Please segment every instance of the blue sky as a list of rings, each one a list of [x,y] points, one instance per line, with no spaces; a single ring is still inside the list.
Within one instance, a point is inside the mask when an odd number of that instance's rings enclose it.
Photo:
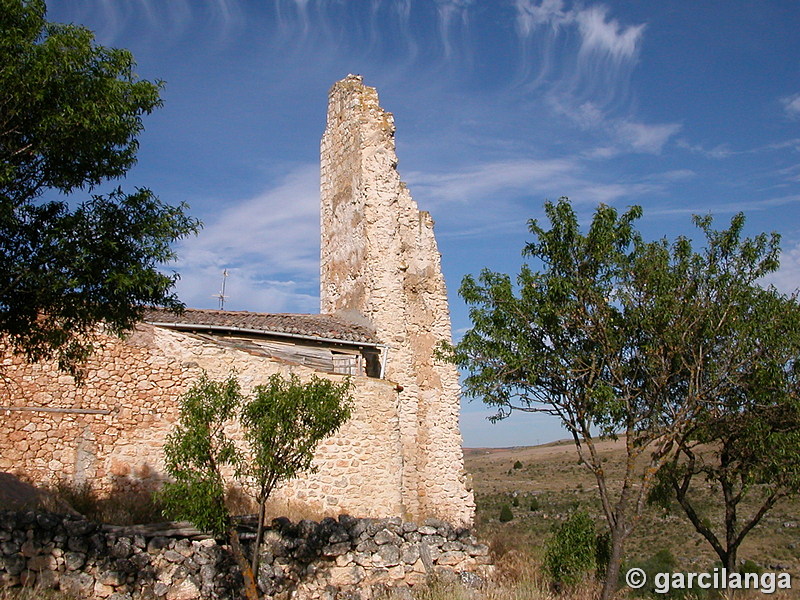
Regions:
[[[165,80],[164,107],[146,119],[138,163],[122,186],[147,186],[169,203],[187,202],[206,226],[199,236],[178,245],[179,294],[190,307],[216,308],[222,270],[228,268],[226,309],[273,312],[318,312],[318,156],[329,86],[349,73],[361,74],[366,84],[378,87],[382,106],[396,115],[399,170],[421,208],[432,212],[451,300],[454,331],[468,329],[467,309],[456,294],[462,276],[484,268],[517,272],[530,218],[541,218],[543,201],[569,195],[585,221],[600,201],[622,209],[634,203],[645,207],[640,227],[649,238],[693,234],[690,215],[713,213],[722,227],[737,210],[747,213],[749,232],[778,231],[783,235],[783,269],[770,281],[786,292],[794,291],[800,279],[800,7],[796,1],[753,0],[575,2],[547,0],[50,0],[48,16],[51,21],[80,23],[95,31],[99,43],[131,49],[141,78]],[[566,437],[555,422],[521,413],[496,426],[484,420],[489,411],[473,401],[462,410],[462,431],[467,446],[504,446],[536,443]]]

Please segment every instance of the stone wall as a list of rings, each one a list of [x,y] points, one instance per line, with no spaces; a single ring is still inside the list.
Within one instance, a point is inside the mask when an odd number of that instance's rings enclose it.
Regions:
[[[59,481],[90,481],[95,488],[108,491],[157,487],[164,475],[163,442],[177,419],[178,398],[205,372],[213,379],[222,379],[235,372],[245,392],[268,379],[273,373],[294,373],[306,380],[316,371],[208,342],[194,335],[142,324],[128,340],[102,337],[88,364],[87,385],[79,386],[52,363],[28,364],[8,356],[1,362],[8,379],[0,406],[13,405],[17,410],[0,410],[0,471],[14,472],[41,484]],[[360,516],[392,516],[408,514],[400,485],[402,469],[397,392],[392,382],[364,377],[354,377],[354,414],[336,435],[320,443],[314,461],[319,473],[301,478],[276,491],[273,507],[284,515],[289,508],[321,516],[346,512]],[[341,376],[324,375],[340,381]]]
[[[321,145],[321,311],[368,323],[389,348],[385,375],[400,385],[400,430],[404,465],[403,482],[404,496],[414,503],[408,507],[411,513],[435,514],[461,522],[470,522],[474,511],[474,498],[465,481],[459,424],[460,389],[456,367],[434,360],[434,350],[441,341],[451,341],[451,326],[446,290],[430,214],[419,210],[398,173],[394,141],[394,117],[380,107],[376,90],[363,84],[360,76],[350,76],[334,85],[329,96],[328,121]]]
[[[0,588],[19,585],[59,588],[78,597],[108,598],[112,600],[222,598],[241,598],[241,575],[226,547],[212,539],[189,539],[179,532],[159,532],[149,528],[115,528],[49,513],[0,511]],[[468,583],[479,582],[492,572],[487,546],[478,543],[468,530],[454,528],[441,521],[429,520],[421,526],[398,519],[358,519],[344,515],[335,518],[295,523],[277,518],[266,532],[258,581],[261,591],[275,598],[368,600],[391,590],[405,597],[413,586],[424,583],[430,576],[459,578]]]

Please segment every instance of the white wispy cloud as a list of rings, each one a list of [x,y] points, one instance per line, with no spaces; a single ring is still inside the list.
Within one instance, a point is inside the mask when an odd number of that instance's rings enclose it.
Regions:
[[[707,148],[701,144],[694,144],[683,138],[681,138],[676,140],[676,145],[693,153],[701,155],[708,158],[719,159],[726,158],[734,154],[730,147],[727,143],[719,144],[711,148]]]
[[[135,2],[120,2],[116,0],[97,0],[97,3],[73,3],[70,8],[74,8],[79,16],[75,21],[82,22],[89,11],[99,10],[103,16],[103,27],[96,30],[97,38],[104,44],[116,45],[123,34],[128,30],[135,28],[144,31],[153,39],[153,43],[176,43],[197,29],[198,24],[211,25],[203,31],[214,31],[215,40],[226,38],[235,28],[243,23],[241,6],[238,0],[203,0],[198,2],[185,0],[173,0],[166,2],[155,0],[139,0]],[[55,7],[65,0],[51,0],[48,4]]]
[[[777,170],[776,173],[784,179],[790,182],[800,182],[800,164],[796,164],[789,167]]]
[[[213,305],[211,298],[219,289],[223,269],[227,269],[230,275],[227,292],[230,297],[229,307],[235,309],[237,302],[259,306],[259,310],[267,312],[316,312],[319,262],[319,173],[317,164],[293,168],[278,185],[253,198],[225,203],[226,207],[212,220],[208,220],[198,236],[182,242],[177,248],[179,260],[175,267],[182,277],[177,289],[184,303],[200,307]]]
[[[627,120],[616,121],[612,126],[616,131],[619,141],[632,151],[644,153],[659,154],[669,139],[681,129],[681,125],[676,123],[660,124],[648,124]]]
[[[456,26],[466,30],[469,24],[469,7],[474,4],[474,0],[435,0],[438,14],[440,36],[443,48],[445,58],[450,58],[453,53],[454,45],[452,39]]]
[[[516,18],[516,26],[519,33],[524,37],[531,35],[539,26],[547,26],[554,31],[574,20],[573,12],[565,11],[563,0],[543,0],[539,2],[532,0],[515,0]]]
[[[649,175],[634,181],[608,181],[591,169],[591,163],[578,156],[547,160],[511,160],[476,163],[447,172],[413,172],[408,179],[411,192],[424,209],[431,209],[437,222],[437,236],[443,239],[494,238],[519,232],[525,221],[520,215],[528,215],[539,208],[543,200],[568,195],[576,206],[593,207],[600,203],[612,205],[638,203],[644,198],[661,195],[671,182],[694,176],[691,171],[679,170]],[[464,208],[454,208],[454,203]]]
[[[784,150],[791,147],[800,153],[800,138],[792,138],[751,148],[741,149],[736,150],[732,149],[728,143],[722,143],[710,148],[702,144],[698,144],[692,143],[683,137],[676,140],[676,145],[693,153],[714,159],[722,159],[737,155],[756,154]]]
[[[612,117],[593,102],[583,102],[576,105],[573,98],[567,95],[548,95],[548,104],[556,113],[565,116],[581,129],[602,134],[606,139],[605,143],[595,149],[585,151],[584,154],[596,158],[609,158],[627,152],[653,154],[660,154],[667,142],[683,128],[680,123],[646,123],[631,117]]]
[[[781,101],[784,107],[785,112],[788,117],[792,119],[796,119],[800,118],[800,93],[782,98]]]
[[[608,8],[602,5],[596,5],[575,11],[575,17],[581,36],[581,55],[596,54],[607,55],[615,61],[631,60],[636,58],[644,30],[646,26],[642,24],[623,27],[617,20],[608,18]]]
[[[509,191],[546,187],[574,171],[576,166],[572,159],[533,160],[516,159],[475,164],[454,171],[445,173],[434,173],[412,172],[407,175],[413,193],[425,197],[427,202],[458,202],[467,203],[491,196],[495,197]]]
[[[731,215],[738,212],[749,213],[767,210],[773,210],[777,207],[800,203],[800,195],[791,194],[787,195],[761,199],[757,198],[751,201],[740,201],[736,202],[724,201],[716,203],[711,202],[700,205],[686,205],[678,207],[658,208],[648,212],[652,215],[677,215],[681,214],[696,215],[711,214],[715,216],[724,215]]]
[[[773,285],[781,292],[787,294],[792,294],[800,288],[800,242],[791,247],[782,251],[780,259],[780,269],[764,278],[763,282],[768,285]]]
[[[573,96],[573,104],[580,105],[587,100],[604,105],[613,103],[626,95],[631,70],[637,59],[646,24],[624,25],[609,15],[609,9],[603,4],[582,5],[577,3],[571,8],[566,8],[563,0],[515,0],[515,27],[523,48],[522,71],[529,84],[537,86],[547,82],[558,94]],[[538,64],[538,70],[532,64]]]

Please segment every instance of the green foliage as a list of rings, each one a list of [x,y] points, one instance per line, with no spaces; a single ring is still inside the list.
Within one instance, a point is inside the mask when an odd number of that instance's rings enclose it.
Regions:
[[[516,460],[513,465],[513,469],[518,470],[523,468],[523,464],[518,460]]]
[[[241,414],[241,420],[249,448],[249,460],[241,465],[240,473],[254,480],[259,491],[257,499],[261,503],[279,482],[290,479],[302,472],[312,470],[312,461],[315,447],[324,438],[334,433],[350,416],[352,408],[349,398],[350,383],[348,379],[339,384],[313,376],[308,383],[302,383],[296,375],[291,374],[288,380],[276,374],[270,377],[269,382],[254,389],[253,397],[244,403]]]
[[[514,516],[511,507],[507,504],[503,504],[500,511],[499,516],[499,522],[508,522],[513,520]]]
[[[200,529],[218,535],[226,534],[231,526],[231,517],[225,505],[225,484],[222,471],[223,467],[235,467],[242,463],[242,454],[223,430],[236,415],[244,399],[237,380],[233,376],[223,382],[211,381],[205,375],[181,398],[179,423],[169,435],[164,448],[167,472],[175,480],[163,486],[161,497],[168,514],[174,518],[191,521]]]
[[[606,574],[611,557],[611,537],[609,531],[603,531],[596,536],[595,548],[596,570],[597,578],[602,577],[605,572]]]
[[[631,564],[628,568],[640,568],[646,573],[646,585],[640,590],[639,595],[651,595],[655,597],[678,598],[682,598],[686,594],[686,590],[672,590],[667,594],[657,594],[655,584],[656,575],[660,573],[670,573],[674,572],[678,563],[669,549],[661,549],[654,554],[648,559]]]
[[[707,247],[692,278],[700,293],[702,311],[709,322],[716,323],[712,336],[706,334],[695,350],[703,359],[690,373],[696,381],[708,380],[716,383],[716,387],[697,408],[694,421],[677,440],[679,452],[658,472],[658,482],[649,499],[667,509],[675,499],[689,520],[712,546],[726,567],[735,568],[738,548],[747,535],[780,498],[800,492],[800,309],[796,296],[786,297],[773,288],[762,288],[756,280],[777,266],[774,257],[777,242],[763,235],[742,240],[743,216],[733,218],[730,229],[720,232],[711,230],[711,218],[697,219],[707,238]],[[705,489],[711,481],[725,510],[722,523],[714,524],[702,516],[696,488]],[[744,517],[736,507],[744,501],[755,502],[756,509]],[[699,459],[696,450],[699,446],[715,449]]]
[[[749,573],[754,573],[759,575],[763,573],[764,571],[763,567],[762,567],[753,561],[749,559],[744,561],[739,569],[739,572],[744,574]]]
[[[204,375],[180,400],[180,421],[168,437],[165,449],[167,471],[174,481],[165,485],[160,496],[170,516],[191,521],[200,529],[219,535],[227,534],[245,579],[247,597],[257,596],[253,574],[257,573],[260,553],[254,551],[251,564],[247,563],[233,527],[231,514],[225,503],[226,482],[224,469],[235,474],[241,483],[253,483],[259,508],[257,533],[254,547],[259,549],[264,527],[265,504],[276,485],[313,468],[312,463],[315,448],[322,439],[332,434],[350,417],[352,406],[350,394],[351,382],[346,380],[339,384],[314,376],[305,384],[293,373],[288,380],[277,374],[271,376],[267,384],[256,386],[251,397],[244,397],[236,378],[232,376],[221,382],[210,380]],[[243,431],[245,444],[240,449],[226,433],[225,428],[237,422]]]
[[[594,522],[587,512],[581,510],[572,513],[567,520],[559,525],[545,544],[544,568],[555,585],[559,586],[568,585],[574,585],[593,575],[597,568],[597,539]]]
[[[532,511],[538,511],[540,508],[540,503],[537,497],[535,496],[531,498],[529,507],[531,512]]]
[[[127,195],[120,188],[105,195],[93,195],[82,201],[73,200],[75,193],[124,176],[135,163],[143,116],[160,106],[161,83],[136,79],[133,58],[128,51],[95,45],[92,32],[80,26],[47,23],[43,0],[0,0],[0,87],[4,96],[0,105],[0,336],[18,353],[33,361],[56,356],[61,368],[78,375],[78,366],[91,350],[90,332],[97,323],[104,322],[113,334],[128,330],[141,318],[144,305],[155,304],[177,309],[182,306],[171,290],[177,276],[163,274],[157,268],[175,258],[169,244],[196,231],[199,223],[185,215],[185,206],[173,207],[163,204],[146,188]]]

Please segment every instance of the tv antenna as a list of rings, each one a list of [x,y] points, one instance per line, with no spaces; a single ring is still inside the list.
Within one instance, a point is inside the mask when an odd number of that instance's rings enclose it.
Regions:
[[[229,275],[227,269],[224,269],[223,272],[222,286],[220,292],[212,297],[217,298],[219,302],[219,311],[224,309],[225,300],[229,297],[225,295],[226,281]]]

